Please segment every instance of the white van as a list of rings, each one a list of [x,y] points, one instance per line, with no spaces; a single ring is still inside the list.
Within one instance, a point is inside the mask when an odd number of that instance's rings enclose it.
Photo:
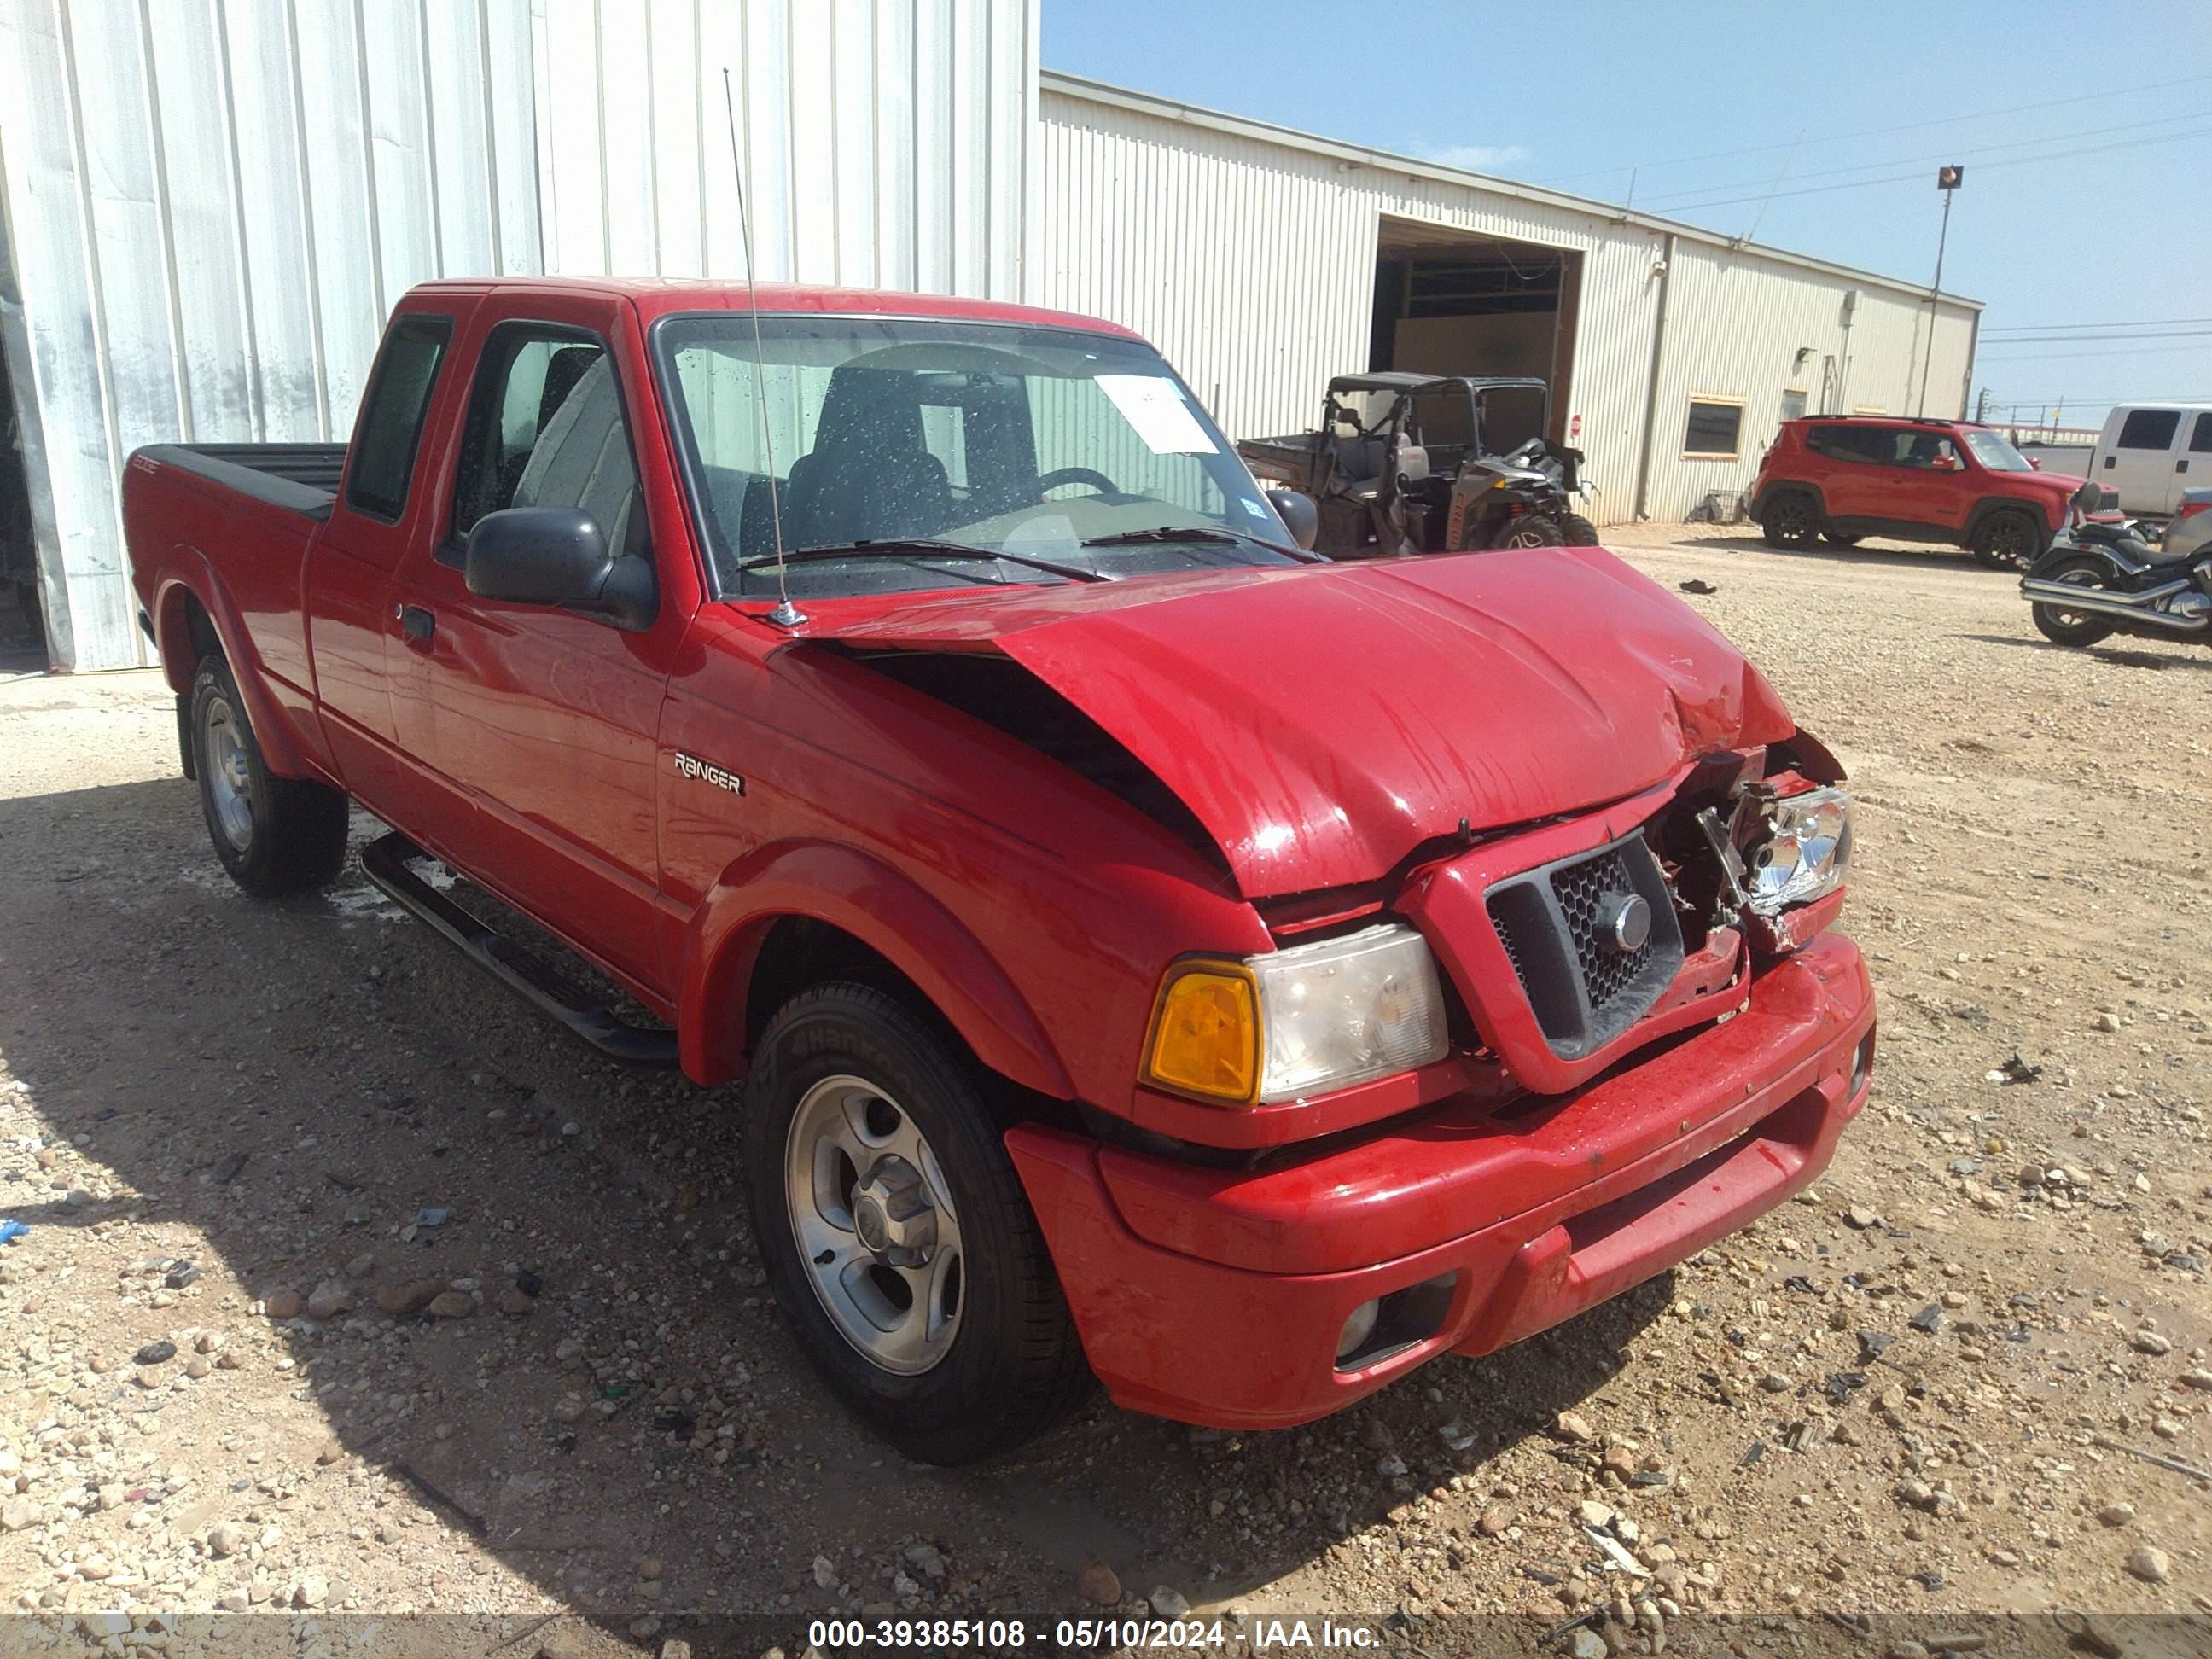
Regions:
[[[2118,490],[2122,511],[2167,517],[2177,511],[2180,494],[2185,489],[2212,484],[2212,404],[2118,405],[2110,410],[2091,459],[2089,477]]]

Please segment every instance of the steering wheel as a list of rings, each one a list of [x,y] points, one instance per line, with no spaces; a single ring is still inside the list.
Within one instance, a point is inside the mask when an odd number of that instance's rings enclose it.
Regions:
[[[1040,497],[1055,488],[1072,483],[1086,483],[1097,493],[1110,495],[1121,494],[1115,483],[1096,470],[1081,466],[1068,466],[1057,469],[1041,477],[1036,483]]]

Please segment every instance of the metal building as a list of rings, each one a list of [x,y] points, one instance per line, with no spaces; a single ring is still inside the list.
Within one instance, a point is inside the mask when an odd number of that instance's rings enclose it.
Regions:
[[[1583,200],[1039,71],[1035,0],[0,0],[0,624],[15,576],[34,594],[54,664],[86,670],[151,661],[135,623],[117,508],[120,463],[141,443],[343,438],[391,301],[418,280],[495,271],[737,276],[742,269],[723,73],[728,71],[762,276],[1027,300],[1109,317],[1150,336],[1237,436],[1296,429],[1314,419],[1328,375],[1370,367],[1544,374],[1554,384],[1557,433],[1587,450],[1601,521],[1682,515],[1711,493],[1741,489],[1780,418],[1793,410],[1880,410],[1960,411],[1979,307],[1923,289]]]
[[[1037,49],[1036,0],[0,0],[0,412],[12,409],[15,442],[0,453],[0,576],[32,572],[52,662],[80,671],[151,662],[152,649],[136,628],[118,514],[118,472],[130,449],[150,442],[343,439],[390,304],[410,284],[441,276],[550,271],[735,275],[742,271],[723,70],[730,71],[762,276],[1020,298],[1028,291]]]
[[[1152,338],[1234,435],[1261,435],[1312,426],[1331,374],[1372,369],[1543,374],[1554,386],[1554,434],[1585,450],[1599,522],[1684,516],[1711,493],[1742,490],[1784,416],[1808,412],[1918,413],[1924,371],[1927,414],[1962,414],[1980,306],[1920,287],[1591,202],[1054,74],[1042,76],[1042,303],[1114,318]]]

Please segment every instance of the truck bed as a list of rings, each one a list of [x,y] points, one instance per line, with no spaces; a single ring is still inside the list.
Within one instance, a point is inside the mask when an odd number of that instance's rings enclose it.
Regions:
[[[345,444],[270,443],[161,444],[136,452],[151,460],[195,474],[251,499],[316,520],[328,517],[346,461]]]
[[[1319,432],[1310,430],[1304,433],[1237,441],[1236,450],[1258,480],[1303,488],[1310,476]]]

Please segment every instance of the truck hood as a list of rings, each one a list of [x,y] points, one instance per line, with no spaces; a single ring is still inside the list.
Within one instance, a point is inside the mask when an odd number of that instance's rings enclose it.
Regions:
[[[1165,576],[919,601],[848,618],[817,613],[799,636],[905,652],[997,653],[1014,660],[1103,728],[1182,800],[1219,847],[1243,896],[1258,898],[1370,882],[1389,872],[1425,841],[1595,807],[1646,788],[1705,752],[1787,738],[1795,727],[1771,686],[1722,635],[1674,597],[1598,548],[1564,548]]]

